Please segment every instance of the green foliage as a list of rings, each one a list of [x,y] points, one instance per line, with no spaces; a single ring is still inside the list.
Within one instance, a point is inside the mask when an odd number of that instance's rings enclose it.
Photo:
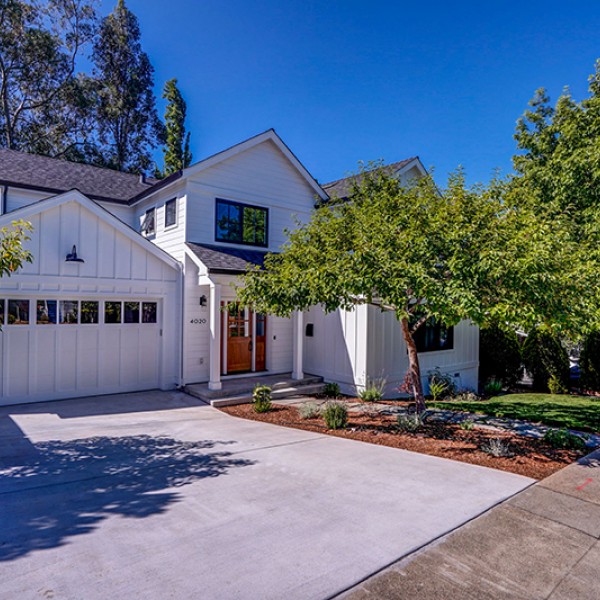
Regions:
[[[579,364],[581,371],[581,386],[583,390],[600,391],[600,330],[596,330],[589,333],[584,339],[581,351]]]
[[[480,447],[480,450],[494,457],[498,458],[507,457],[511,457],[515,454],[512,452],[508,443],[499,438],[492,438],[483,443]]]
[[[563,394],[568,394],[568,389],[561,380],[557,376],[553,374],[548,380],[548,389],[551,394],[557,394],[555,395]]]
[[[339,398],[341,395],[340,387],[337,383],[333,382],[327,382],[324,386],[323,391],[323,395],[329,398]]]
[[[556,430],[558,429],[549,429],[544,436],[544,441],[553,447],[561,449],[584,450],[586,449],[586,444],[585,439],[570,432],[566,429]]]
[[[478,402],[482,399],[474,392],[468,390],[464,390],[457,393],[451,398],[451,403],[461,403]]]
[[[417,412],[414,415],[400,414],[397,417],[397,426],[398,430],[404,433],[413,433],[418,431],[422,429],[425,422],[424,415]]]
[[[319,416],[321,412],[321,407],[315,402],[305,402],[300,404],[298,408],[299,416],[303,419],[311,419],[315,418]]]
[[[322,407],[322,415],[326,424],[329,429],[343,429],[346,427],[348,419],[348,414],[347,407],[342,402],[329,401]]]
[[[530,331],[523,345],[522,354],[525,367],[533,380],[533,388],[537,391],[548,391],[550,379],[554,377],[555,383],[553,383],[555,389],[569,388],[569,362],[568,355],[559,338],[548,331],[537,328]]]
[[[443,396],[452,396],[456,391],[456,386],[451,375],[447,373],[442,373],[439,369],[435,369],[429,372],[429,390],[435,402]]]
[[[513,386],[521,379],[523,372],[521,353],[521,348],[515,330],[511,328],[502,328],[494,323],[480,329],[479,372],[479,379],[485,386],[491,379],[501,384],[500,391],[503,385],[507,387]]]
[[[382,400],[386,384],[386,380],[383,378],[378,378],[374,379],[368,379],[365,389],[359,391],[358,395],[360,399],[366,402],[376,402]]]
[[[459,423],[459,427],[463,430],[470,431],[474,429],[474,421],[470,419],[465,419]]]
[[[494,379],[490,379],[485,383],[484,388],[484,392],[486,396],[495,396],[502,392],[503,386],[502,382],[498,380]]]
[[[30,240],[30,233],[33,229],[31,224],[22,220],[12,222],[10,227],[2,227],[0,230],[0,277],[9,276],[22,267],[24,263],[29,263],[33,262],[33,257],[30,251],[24,248],[24,244]]]
[[[105,166],[122,171],[135,172],[145,172],[152,161],[152,151],[162,142],[164,135],[163,126],[158,117],[153,89],[154,81],[154,70],[146,53],[142,49],[138,18],[125,6],[124,0],[119,1],[113,12],[101,21],[93,49],[94,74],[97,84],[96,117],[99,141],[102,147],[102,161]]]
[[[272,409],[271,394],[271,388],[266,385],[257,385],[253,391],[253,408],[256,413],[262,413],[270,411]]]
[[[554,426],[585,431],[600,431],[600,403],[597,399],[586,396],[539,394],[510,394],[479,402],[437,402],[433,406],[437,408],[485,414],[490,416],[517,419]]]
[[[93,35],[95,14],[92,0],[54,0],[50,2],[36,2],[32,0],[4,0],[1,5],[0,18],[0,146],[12,149],[80,160],[89,141],[90,131],[86,116],[87,101],[82,95],[85,88],[85,78],[77,77],[75,72],[76,60],[81,54],[81,50]]]
[[[162,178],[185,168],[191,164],[192,156],[190,149],[190,132],[186,133],[185,123],[187,108],[186,103],[177,86],[177,79],[171,79],[165,83],[162,97],[168,102],[165,113],[165,129],[164,168],[162,172],[158,171],[155,174]]]

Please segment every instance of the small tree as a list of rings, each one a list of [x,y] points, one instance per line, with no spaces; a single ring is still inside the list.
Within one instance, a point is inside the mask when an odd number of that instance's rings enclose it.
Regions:
[[[30,240],[29,234],[32,230],[31,223],[20,220],[18,221],[13,221],[10,227],[6,226],[0,229],[0,277],[9,276],[22,267],[25,262],[30,263],[34,260],[30,251],[24,248],[24,243]]]
[[[514,329],[501,328],[494,323],[480,329],[479,374],[480,383],[484,384],[491,380],[495,380],[508,387],[513,386],[520,380],[523,371],[520,344]]]
[[[600,330],[596,330],[589,333],[584,339],[582,346],[579,364],[581,371],[581,385],[582,389],[592,391],[600,391]]]
[[[569,364],[568,355],[559,337],[546,330],[535,328],[528,335],[523,346],[523,360],[525,367],[533,380],[533,386],[535,390],[545,392],[549,390],[549,383],[551,379],[555,379],[561,388],[569,388]]]
[[[240,301],[262,312],[288,316],[294,311],[321,304],[328,311],[369,303],[394,312],[400,324],[409,359],[408,379],[419,411],[425,408],[418,353],[414,335],[431,317],[450,327],[465,318],[479,323],[500,321],[531,326],[544,321],[563,328],[585,315],[586,303],[573,301],[583,293],[573,272],[579,267],[577,247],[563,231],[567,217],[545,220],[531,210],[529,204],[504,193],[504,186],[494,181],[488,188],[466,189],[461,172],[452,177],[447,190],[440,191],[429,176],[406,188],[383,167],[376,165],[355,178],[351,201],[331,203],[316,210],[310,221],[289,234],[289,240],[280,253],[267,256],[264,269],[254,269],[247,273],[237,291]]]

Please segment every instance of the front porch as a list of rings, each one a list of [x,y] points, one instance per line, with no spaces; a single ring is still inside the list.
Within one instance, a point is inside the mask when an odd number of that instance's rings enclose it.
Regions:
[[[250,375],[246,377],[221,378],[221,389],[217,390],[211,389],[209,383],[191,384],[184,387],[185,392],[215,406],[224,406],[236,404],[248,403],[252,401],[252,392],[257,385],[266,385],[271,387],[273,400],[295,396],[309,395],[320,393],[323,388],[323,381],[322,377],[306,374],[300,379],[294,378],[292,372],[275,375]]]

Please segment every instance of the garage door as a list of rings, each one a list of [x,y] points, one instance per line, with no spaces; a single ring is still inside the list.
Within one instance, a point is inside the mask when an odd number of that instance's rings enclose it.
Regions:
[[[0,318],[2,322],[0,365],[2,369],[0,404],[7,404],[159,388],[159,371],[161,348],[161,305],[159,300],[123,298],[105,299],[85,298],[7,297],[0,298]]]

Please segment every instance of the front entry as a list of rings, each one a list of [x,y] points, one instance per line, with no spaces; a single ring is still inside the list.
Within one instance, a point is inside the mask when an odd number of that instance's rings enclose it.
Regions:
[[[223,352],[225,360],[221,362],[227,368],[223,370],[223,374],[228,374],[255,371],[263,371],[266,367],[266,319],[265,315],[255,313],[249,309],[245,309],[234,304],[229,306],[228,310],[224,312],[224,339]]]

